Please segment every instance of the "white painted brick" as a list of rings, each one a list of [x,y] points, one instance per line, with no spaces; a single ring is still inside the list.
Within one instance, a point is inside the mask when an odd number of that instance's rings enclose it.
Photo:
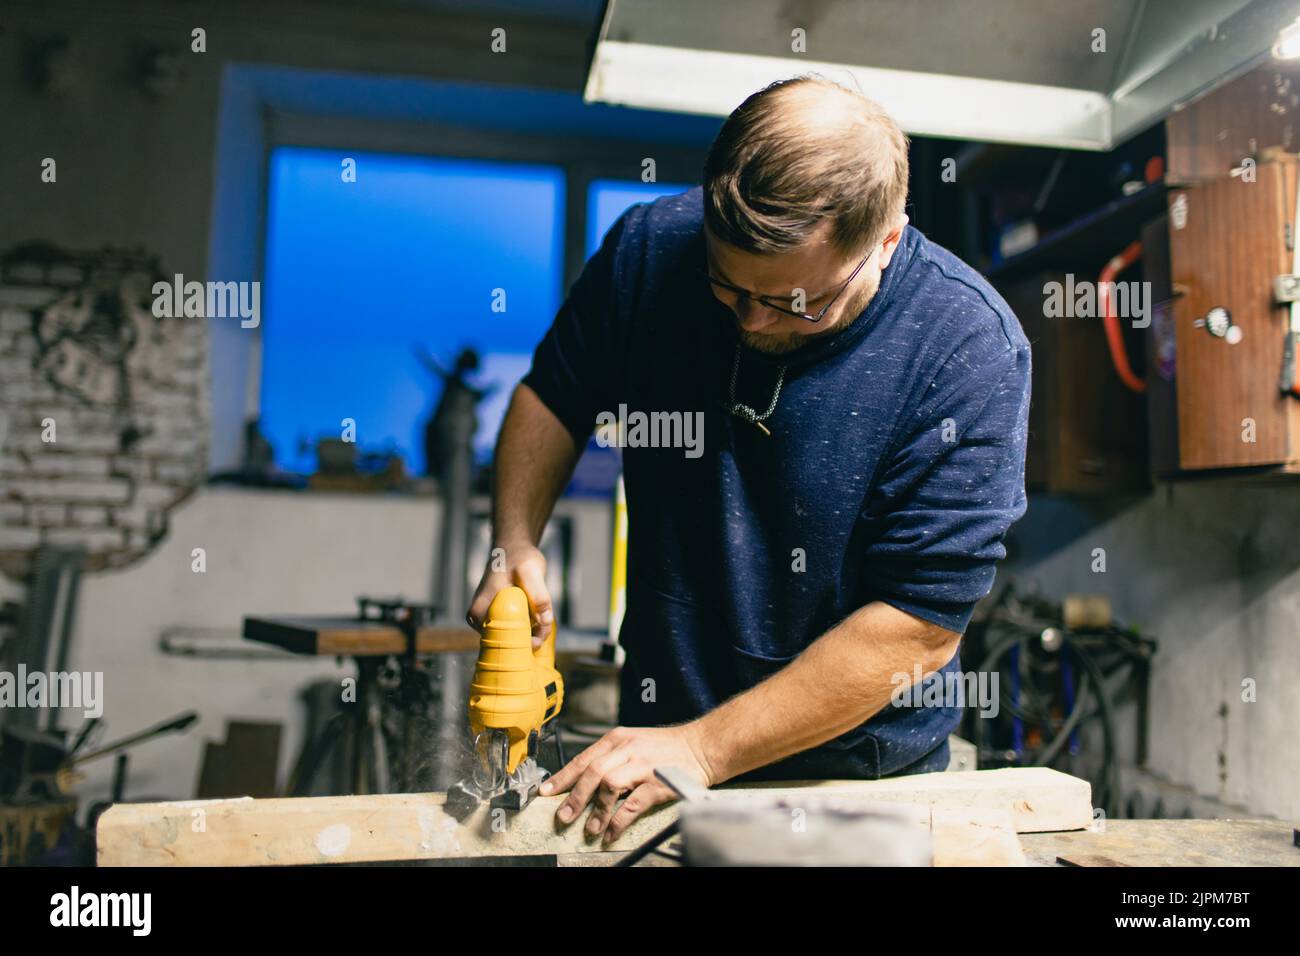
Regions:
[[[178,367],[172,370],[172,380],[175,384],[185,386],[192,386],[198,383],[200,375],[200,369],[196,366],[188,366],[186,367]]]
[[[67,522],[67,507],[61,503],[53,505],[34,505],[28,509],[28,523],[33,525],[48,526],[61,526]]]
[[[53,289],[40,286],[21,286],[9,285],[0,287],[0,306],[11,306],[21,308],[42,307],[53,301],[63,294],[63,290]]]
[[[80,406],[74,409],[70,417],[77,431],[89,433],[100,432],[117,436],[126,423],[125,418],[119,413],[111,409]]]
[[[136,553],[143,552],[148,549],[151,541],[151,537],[148,533],[138,530],[128,530],[126,533],[126,539],[125,546],[127,550]]]
[[[25,404],[41,402],[48,402],[56,399],[56,393],[52,386],[38,380],[27,379],[15,380],[0,378],[6,387],[6,393],[11,404],[21,402]]]
[[[79,432],[75,430],[68,432],[59,427],[56,419],[56,442],[50,444],[57,444],[59,449],[86,454],[109,454],[120,450],[120,438],[116,433],[94,432]],[[41,445],[39,439],[35,444]]]
[[[36,342],[30,335],[15,335],[10,340],[6,341],[0,354],[18,358],[29,364],[36,354]]]
[[[36,529],[5,526],[0,526],[0,551],[24,550],[36,547],[40,544],[41,538],[40,534]]]
[[[98,481],[43,479],[12,482],[12,488],[22,498],[32,501],[67,501],[97,503],[124,503],[128,498],[130,491],[130,483],[123,479],[107,479]]]
[[[137,454],[149,456],[158,455],[166,455],[174,457],[190,457],[198,455],[202,447],[202,442],[198,437],[186,438],[165,438],[158,435],[150,435],[135,445],[133,451]]]
[[[86,278],[85,271],[79,267],[66,265],[52,267],[48,272],[47,276],[49,283],[53,285],[73,286],[81,284]]]
[[[120,549],[124,543],[123,531],[117,530],[86,530],[59,529],[45,531],[41,537],[44,542],[51,545],[82,546],[90,553],[99,553]]]
[[[184,485],[197,484],[202,476],[197,462],[156,462],[154,470],[154,477],[158,480],[169,483]]]
[[[150,459],[118,455],[110,458],[110,474],[116,477],[123,477],[138,481],[146,480],[151,477],[154,462]]]
[[[112,513],[112,522],[114,526],[131,529],[146,530],[152,526],[156,526],[159,522],[158,516],[160,512],[142,505],[134,505],[125,507],[113,508]]]
[[[201,367],[205,351],[203,342],[196,337],[194,340],[184,340],[177,346],[176,357],[178,363],[195,363]]]
[[[150,484],[137,486],[132,500],[134,504],[150,508],[168,507],[181,496],[181,490],[171,486],[158,484]]]
[[[33,393],[37,400],[48,402],[60,400],[65,396],[52,383],[42,378],[37,378],[32,384]]]
[[[69,431],[72,424],[76,420],[77,411],[73,406],[66,404],[52,404],[47,402],[36,408],[31,409],[27,418],[27,425],[37,432],[43,427],[42,422],[47,418],[53,419],[57,430]],[[66,398],[61,400],[66,402]]]
[[[79,527],[94,527],[108,525],[109,509],[105,507],[93,506],[75,506],[70,509],[69,523]]]
[[[141,403],[146,406],[163,413],[176,413],[188,415],[194,411],[196,404],[193,394],[188,391],[181,392],[167,391],[156,391]]]
[[[23,554],[42,543],[83,545],[95,558],[94,567],[112,567],[148,550],[167,521],[167,510],[205,476],[208,414],[207,327],[201,322],[188,323],[159,382],[135,371],[131,419],[109,405],[85,406],[65,390],[52,385],[44,371],[33,366],[37,356],[30,312],[65,296],[67,284],[82,281],[78,270],[64,270],[65,274],[42,279],[38,272],[23,280],[33,284],[0,288],[0,404],[11,416],[0,471],[6,501],[0,501],[0,518],[12,525],[0,532],[0,568],[23,568]],[[121,448],[121,431],[131,420],[145,432],[145,437],[127,452]],[[55,419],[58,441],[49,444],[41,440],[43,419]]]
[[[29,286],[41,286],[45,285],[46,270],[43,266],[31,261],[18,261],[11,266],[8,274],[11,282],[16,285]]]
[[[20,358],[7,355],[0,362],[0,378],[9,379],[27,379],[33,377],[30,358]]]
[[[21,337],[30,339],[30,335],[33,325],[30,312],[15,308],[3,307],[0,311],[0,332],[7,333],[24,333]]]
[[[109,473],[109,460],[103,456],[85,456],[50,450],[43,454],[32,456],[30,460],[30,470],[32,474],[42,476],[62,476],[92,478],[106,477]]]

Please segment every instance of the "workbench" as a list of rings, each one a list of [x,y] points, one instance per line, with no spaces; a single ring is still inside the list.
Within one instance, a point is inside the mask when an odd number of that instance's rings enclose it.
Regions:
[[[607,847],[586,837],[580,823],[558,827],[554,813],[565,796],[537,797],[520,813],[497,812],[482,804],[465,817],[447,811],[443,792],[270,799],[246,798],[113,806],[99,818],[96,853],[100,866],[258,866],[479,860],[569,866],[615,865],[684,817],[683,803],[661,805],[636,820],[617,842]],[[1047,768],[1005,768],[996,770],[932,773],[870,781],[825,781],[727,786],[703,793],[707,806],[735,808],[804,809],[818,827],[839,827],[835,814],[848,808],[894,818],[894,835],[910,843],[924,833],[926,859],[937,866],[1050,865],[1103,866],[1300,865],[1300,852],[1289,824],[1258,820],[1094,820],[1088,782]],[[842,840],[840,829],[809,829],[808,843],[792,843],[797,861],[818,844],[838,850],[866,845]],[[673,838],[640,864],[671,862]],[[746,832],[735,846],[750,846]]]
[[[1019,834],[1027,865],[1042,867],[1300,867],[1300,848],[1293,845],[1293,827],[1277,820],[1123,819],[1107,821],[1104,833],[1087,830]],[[556,855],[554,865],[561,867],[613,866],[628,856],[628,851],[602,854],[576,853]],[[675,838],[665,843],[662,853],[654,853],[632,865],[637,866],[680,867],[681,842]]]

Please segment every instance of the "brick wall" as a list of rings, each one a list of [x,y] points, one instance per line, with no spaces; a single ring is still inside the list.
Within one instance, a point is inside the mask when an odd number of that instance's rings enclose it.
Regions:
[[[87,550],[89,570],[124,566],[146,554],[166,533],[168,512],[202,482],[207,455],[206,324],[201,318],[156,319],[152,313],[152,283],[163,277],[153,259],[109,250],[92,254],[73,254],[43,246],[25,246],[0,258],[0,572],[16,577],[26,574],[33,551],[40,545],[81,545]]]

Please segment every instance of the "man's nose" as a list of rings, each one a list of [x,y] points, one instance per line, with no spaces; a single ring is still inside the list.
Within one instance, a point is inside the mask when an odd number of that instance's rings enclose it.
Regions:
[[[739,323],[742,329],[747,332],[757,332],[771,325],[777,320],[771,309],[747,297],[741,297],[735,306],[735,312]]]

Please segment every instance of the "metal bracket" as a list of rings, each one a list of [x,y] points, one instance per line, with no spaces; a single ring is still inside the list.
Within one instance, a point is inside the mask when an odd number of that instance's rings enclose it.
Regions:
[[[1283,274],[1275,277],[1273,283],[1274,300],[1279,304],[1288,304],[1300,301],[1300,275],[1294,274]]]

